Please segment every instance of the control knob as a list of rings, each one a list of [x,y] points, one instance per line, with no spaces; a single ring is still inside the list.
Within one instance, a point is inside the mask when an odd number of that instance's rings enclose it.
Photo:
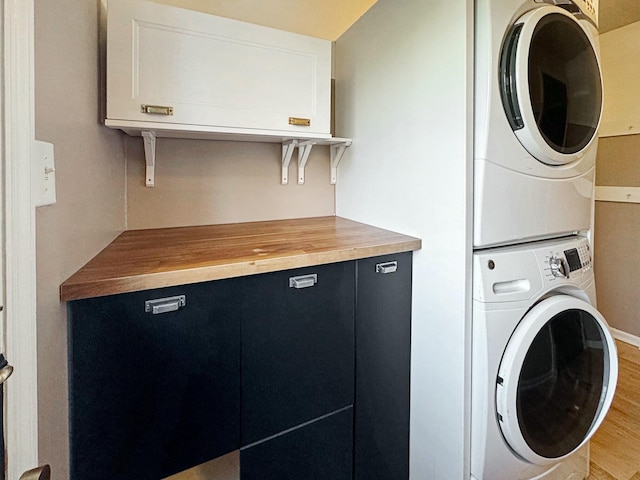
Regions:
[[[551,272],[554,277],[560,277],[569,278],[569,270],[565,261],[564,258],[554,255],[550,257],[549,262]]]

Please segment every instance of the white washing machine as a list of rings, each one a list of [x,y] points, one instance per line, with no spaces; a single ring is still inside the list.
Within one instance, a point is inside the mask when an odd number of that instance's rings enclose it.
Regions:
[[[594,279],[588,241],[581,236],[485,250],[474,254],[473,273],[472,399],[471,406],[471,475],[475,480],[560,480],[584,478],[587,468],[584,454],[590,438],[602,422],[611,404],[616,386],[618,369],[616,347],[605,320],[596,308]],[[570,465],[582,454],[582,467]]]
[[[602,84],[593,0],[578,0],[583,9],[570,0],[477,0],[476,16],[474,212],[474,247],[481,248],[561,236],[590,229],[593,205],[594,173],[598,129],[602,110]]]

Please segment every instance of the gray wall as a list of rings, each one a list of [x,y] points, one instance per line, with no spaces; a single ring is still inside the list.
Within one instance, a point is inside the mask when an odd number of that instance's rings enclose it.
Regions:
[[[40,461],[52,465],[54,479],[68,479],[68,437],[66,308],[58,300],[59,285],[125,228],[125,169],[123,137],[120,133],[106,129],[98,123],[98,2],[94,0],[35,0],[35,71],[36,139],[55,143],[57,201],[55,205],[37,208],[36,215],[37,253],[37,316]]]
[[[640,204],[597,201],[595,209],[594,248],[594,270],[596,279],[598,306],[611,327],[640,338],[640,296],[638,290],[640,279]],[[599,138],[596,174],[596,182],[597,186],[640,188],[640,163],[637,158],[640,147],[640,135],[624,135]]]

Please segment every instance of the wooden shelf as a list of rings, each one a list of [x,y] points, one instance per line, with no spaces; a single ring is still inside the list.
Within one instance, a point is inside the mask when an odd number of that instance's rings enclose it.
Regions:
[[[101,252],[60,286],[60,299],[65,301],[243,276],[417,250],[421,248],[422,240],[338,217],[317,217],[300,219],[232,224],[125,231]]]

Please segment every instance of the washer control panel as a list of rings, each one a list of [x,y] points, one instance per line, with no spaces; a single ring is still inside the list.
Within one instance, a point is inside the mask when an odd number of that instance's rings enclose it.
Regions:
[[[564,278],[568,279],[575,275],[580,275],[588,271],[592,268],[592,260],[587,239],[581,239],[570,244],[566,244],[559,243],[547,251],[544,256],[545,270],[547,273],[547,277],[554,278]]]
[[[564,285],[581,286],[593,281],[592,262],[588,239],[583,237],[574,236],[556,239],[477,251],[473,254],[473,299],[484,303],[521,301],[539,297],[541,293]]]

